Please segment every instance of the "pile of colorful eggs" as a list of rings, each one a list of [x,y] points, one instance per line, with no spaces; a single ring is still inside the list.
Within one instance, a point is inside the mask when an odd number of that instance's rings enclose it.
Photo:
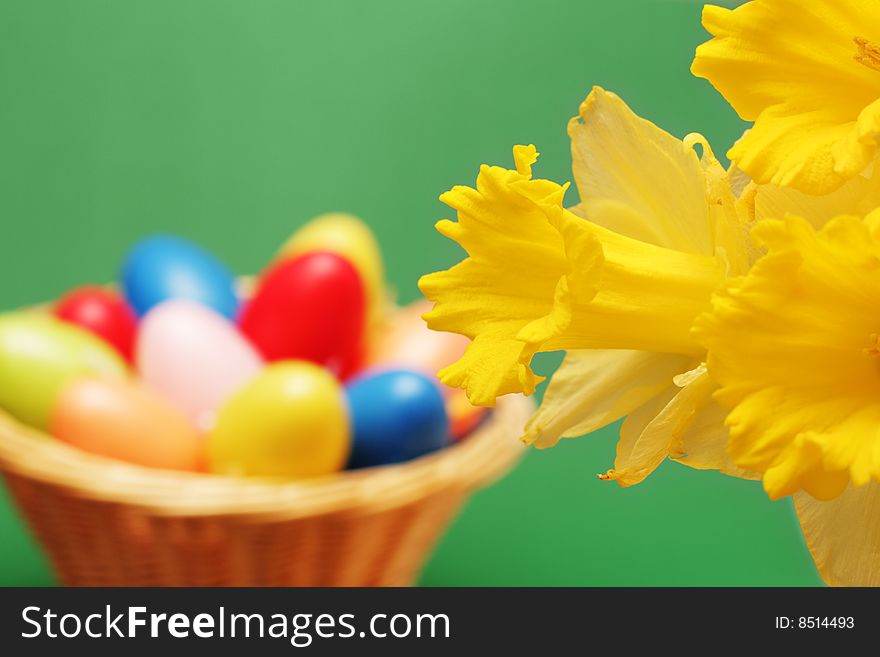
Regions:
[[[470,432],[483,419],[483,410],[471,406],[459,391],[444,388],[436,379],[436,370],[461,356],[468,340],[460,336],[429,331],[419,316],[427,309],[421,301],[397,311],[390,303],[379,248],[369,228],[353,216],[336,214],[320,216],[294,234],[259,279],[239,282],[216,258],[181,237],[155,236],[137,243],[124,260],[119,288],[85,287],[71,291],[52,307],[0,314],[0,407],[14,417],[85,451],[145,466],[236,475],[306,478],[354,468],[402,462],[441,449]]]

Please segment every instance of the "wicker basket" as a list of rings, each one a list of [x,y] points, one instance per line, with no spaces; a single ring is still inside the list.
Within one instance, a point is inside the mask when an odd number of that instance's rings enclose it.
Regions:
[[[146,469],[82,452],[0,414],[0,468],[21,511],[50,558],[60,582],[68,585],[185,586],[399,586],[413,583],[435,543],[470,494],[506,472],[520,458],[524,448],[516,438],[533,407],[528,399],[518,397],[501,400],[492,416],[468,438],[444,450],[404,464],[343,473],[302,484]]]

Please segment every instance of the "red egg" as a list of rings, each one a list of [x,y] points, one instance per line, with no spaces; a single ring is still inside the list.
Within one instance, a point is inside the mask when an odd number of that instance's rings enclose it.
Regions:
[[[124,356],[128,361],[132,361],[137,322],[136,316],[119,293],[100,287],[81,287],[70,292],[58,301],[54,310],[55,316],[62,320],[79,326],[102,338]]]
[[[276,264],[265,273],[251,299],[246,305],[239,319],[240,327],[267,360],[301,359],[324,365],[342,379],[357,370],[361,358],[366,306],[364,286],[355,268],[344,258],[330,252],[312,252]]]

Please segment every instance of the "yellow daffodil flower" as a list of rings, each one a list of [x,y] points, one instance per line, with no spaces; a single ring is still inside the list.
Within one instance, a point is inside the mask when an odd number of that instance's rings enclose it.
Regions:
[[[625,485],[639,482],[670,454],[694,466],[737,471],[723,451],[723,415],[711,397],[713,385],[700,363],[705,353],[690,331],[695,317],[707,309],[712,292],[727,276],[745,272],[750,261],[744,226],[725,172],[699,134],[680,141],[636,115],[616,96],[596,87],[569,126],[580,206],[563,209],[564,186],[531,177],[537,154],[532,146],[514,148],[515,170],[483,166],[474,189],[458,186],[440,198],[458,212],[458,222],[440,221],[437,230],[459,243],[470,256],[452,269],[422,277],[419,288],[436,306],[424,317],[432,329],[459,332],[474,340],[462,359],[439,372],[442,382],[466,389],[473,404],[492,405],[498,395],[516,392],[532,393],[540,379],[530,369],[531,358],[537,351],[569,350],[565,360],[549,385],[541,408],[526,428],[525,442],[548,448],[563,437],[578,436],[627,415],[614,468],[607,476]],[[721,449],[704,449],[713,442],[703,438],[705,426],[712,426]],[[698,144],[704,151],[701,159],[694,150]]]
[[[697,49],[691,72],[710,81],[744,119],[755,124],[731,149],[727,155],[758,183],[792,187],[811,194],[827,194],[866,169],[875,159],[880,141],[880,4],[858,0],[752,0],[733,10],[709,5],[703,10],[703,25],[715,37]]]
[[[772,498],[798,493],[796,506],[808,544],[828,583],[880,585],[880,337],[880,209],[863,220],[850,215],[834,218],[818,230],[801,217],[761,221],[751,233],[768,251],[745,276],[730,279],[714,294],[712,311],[699,318],[694,332],[708,348],[708,370],[720,387],[715,396],[730,412],[725,422],[730,432],[728,450],[737,466],[762,474],[765,489]]]

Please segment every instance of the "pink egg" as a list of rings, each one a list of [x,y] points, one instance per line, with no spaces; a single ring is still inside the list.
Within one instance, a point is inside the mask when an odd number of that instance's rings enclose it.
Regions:
[[[428,328],[421,315],[431,309],[431,304],[424,300],[419,300],[397,311],[390,320],[388,326],[374,339],[367,358],[368,366],[381,368],[394,367],[413,369],[423,372],[442,387],[445,396],[452,394],[453,389],[438,383],[437,374],[439,370],[461,358],[470,341],[467,337],[453,333],[434,331]]]
[[[262,369],[263,360],[256,350],[228,319],[200,304],[182,299],[164,301],[148,312],[141,322],[136,347],[136,366],[145,385],[157,392],[179,409],[201,430],[208,431],[213,427],[217,412],[226,400]]]

